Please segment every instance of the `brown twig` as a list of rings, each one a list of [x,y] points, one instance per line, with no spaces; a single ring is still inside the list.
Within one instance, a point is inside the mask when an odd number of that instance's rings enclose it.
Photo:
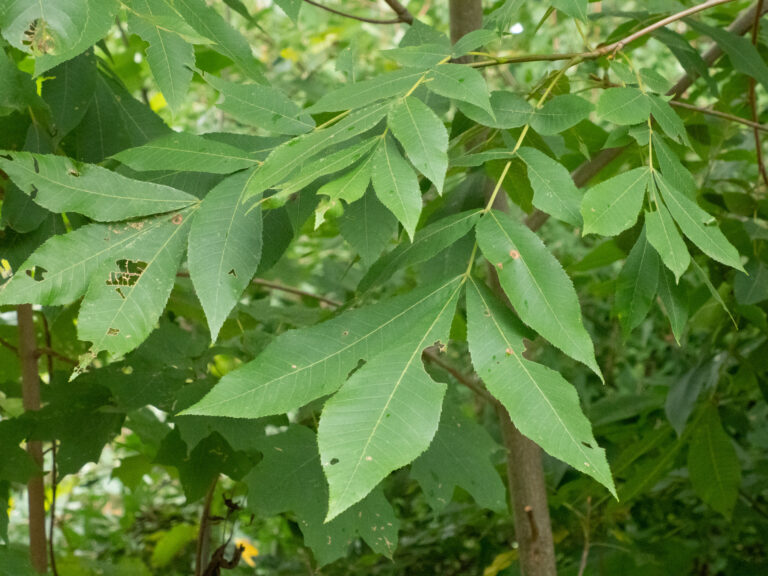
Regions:
[[[767,519],[768,519],[768,514],[757,501],[744,491],[741,489],[739,489],[739,494],[750,506],[755,512]]]
[[[491,403],[497,403],[497,400],[485,389],[482,386],[476,378],[462,373],[441,358],[435,352],[433,347],[425,349],[422,353],[422,357],[431,363],[441,368],[451,374],[458,382],[474,392],[475,394]]]
[[[409,11],[406,7],[399,2],[399,0],[384,0],[397,15],[400,22],[409,24],[409,25],[413,23],[414,19],[413,15]]]
[[[47,346],[48,347],[39,347],[35,352],[36,358],[45,355],[50,358],[54,357],[68,364],[76,366],[79,363],[75,360],[66,356]]]
[[[758,169],[764,183],[768,188],[768,172],[765,165],[759,130],[756,126],[753,126],[753,133]],[[756,78],[749,76],[749,83],[748,96],[750,105],[752,120],[755,124],[759,124],[759,116],[757,107],[756,88]],[[764,0],[758,0],[752,29],[751,40],[753,45],[757,47],[760,21],[762,15]]]
[[[741,117],[712,109],[700,107],[684,102],[676,100],[672,100],[668,103],[673,106],[724,119],[733,122],[745,125],[753,128],[754,131],[759,132],[761,131],[768,132],[768,126],[760,124],[754,121]]]
[[[404,22],[400,17],[393,19],[376,19],[359,16],[341,11],[312,0],[302,0],[309,4],[331,13],[347,18],[367,23],[380,25],[393,24]]]
[[[18,355],[19,353],[18,348],[6,340],[2,338],[0,338],[0,345],[10,350],[15,354]]]
[[[710,0],[696,6],[680,11],[643,28],[613,43],[602,46],[594,50],[579,53],[559,54],[533,54],[517,56],[506,58],[498,58],[471,63],[470,66],[477,67],[485,67],[513,63],[543,61],[569,60],[576,58],[583,60],[591,60],[606,56],[612,56],[621,50],[627,45],[649,34],[658,29],[680,20],[691,15],[734,0]]]

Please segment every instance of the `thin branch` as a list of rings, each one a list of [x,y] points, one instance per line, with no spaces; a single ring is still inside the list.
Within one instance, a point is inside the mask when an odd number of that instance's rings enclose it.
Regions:
[[[19,353],[18,348],[6,340],[0,337],[0,345],[12,351],[14,354],[18,355]]]
[[[422,358],[450,373],[457,381],[474,392],[475,394],[493,404],[499,403],[488,391],[481,387],[476,379],[471,376],[460,373],[457,369],[446,362],[436,353],[433,347],[429,347],[422,352]]]
[[[583,576],[587,566],[588,558],[591,545],[590,538],[591,496],[587,496],[586,513],[583,523],[584,542],[580,564],[578,574],[578,576]]]
[[[331,13],[347,18],[367,23],[380,25],[393,24],[404,22],[400,17],[393,19],[386,19],[386,20],[363,17],[347,13],[330,7],[313,0],[302,0],[309,4]]]
[[[754,131],[759,132],[761,131],[768,132],[768,126],[759,123],[748,119],[713,109],[700,107],[682,101],[672,100],[668,103],[675,107],[677,107],[693,111],[707,115],[752,127]]]
[[[755,143],[755,149],[759,173],[766,187],[768,187],[768,172],[765,165],[759,130],[756,126],[753,126],[753,135]],[[757,124],[759,121],[759,116],[757,107],[756,88],[756,79],[750,75],[748,95],[751,111],[752,121]],[[751,40],[753,45],[757,48],[760,20],[762,15],[764,0],[758,0],[752,29]]]
[[[409,24],[409,25],[413,23],[414,19],[413,15],[410,13],[408,9],[397,0],[384,0],[392,9],[396,13],[398,17],[399,21]]]
[[[210,545],[211,523],[211,508],[214,495],[218,480],[218,475],[212,481],[207,492],[201,514],[201,518],[196,547],[195,576],[202,576],[204,570],[208,563],[210,554],[209,551]]]
[[[54,438],[51,449],[52,467],[51,492],[51,501],[49,509],[49,538],[48,542],[49,546],[49,555],[51,570],[53,576],[59,576],[56,561],[54,541],[54,532],[56,517],[57,480],[56,440]],[[49,355],[49,363],[53,363],[52,362]]]
[[[38,347],[35,352],[35,356],[39,358],[41,356],[46,355],[50,359],[54,357],[66,363],[75,366],[79,365],[77,361],[62,354],[53,349],[48,346],[44,347]],[[52,375],[52,370],[48,372]]]
[[[768,519],[768,513],[760,506],[758,502],[743,490],[739,489],[739,494],[750,506],[755,512],[767,519]]]
[[[613,43],[598,48],[594,50],[579,53],[559,54],[531,54],[481,61],[469,64],[473,67],[483,67],[524,62],[568,60],[575,58],[586,60],[596,59],[607,55],[611,56],[622,49],[627,45],[649,34],[654,31],[691,15],[725,3],[731,2],[734,0],[710,0],[696,6],[680,11],[641,29]]]

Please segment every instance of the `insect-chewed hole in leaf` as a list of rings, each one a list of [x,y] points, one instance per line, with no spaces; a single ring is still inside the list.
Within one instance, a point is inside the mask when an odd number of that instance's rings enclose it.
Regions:
[[[67,171],[68,175],[75,177],[79,177],[80,175],[80,173],[74,168],[69,168]]]
[[[228,275],[230,275],[234,277],[235,278],[237,278],[237,274],[234,268],[228,272]]]
[[[44,280],[44,274],[47,273],[47,269],[39,266],[34,266],[34,267],[26,270],[25,273],[31,278],[36,281],[40,281]]]
[[[37,158],[33,157],[33,166],[35,173],[39,173],[39,164]]]
[[[347,379],[349,379],[352,375],[366,364],[366,361],[363,359],[359,359],[357,364],[347,375]]]
[[[54,38],[48,30],[48,26],[44,19],[37,18],[30,22],[28,27],[23,33],[23,37],[22,44],[29,47],[32,50],[33,54],[40,55],[53,53],[55,46]]]
[[[339,459],[337,458],[332,458],[330,461],[330,465],[336,465],[339,461]]]
[[[119,295],[125,300],[125,297],[120,288],[134,286],[141,276],[147,267],[147,263],[142,261],[126,259],[116,260],[118,270],[110,272],[109,276],[106,281],[106,285],[115,287]]]
[[[582,445],[588,448],[592,449],[593,447],[590,443],[582,441]]]
[[[107,332],[107,335],[112,336],[118,335],[120,332],[120,330],[115,328],[109,328]]]
[[[12,161],[15,159],[9,154],[0,154],[0,158],[6,159],[7,160]]]
[[[33,184],[31,186],[30,196],[33,201],[36,197],[38,192],[38,188]]]

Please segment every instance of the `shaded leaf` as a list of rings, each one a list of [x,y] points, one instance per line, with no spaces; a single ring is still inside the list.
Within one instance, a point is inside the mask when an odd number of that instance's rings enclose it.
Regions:
[[[368,190],[362,197],[346,207],[343,215],[339,220],[339,229],[344,238],[358,253],[366,265],[372,265],[391,241],[398,228],[397,220],[391,212],[379,202],[372,190]]]
[[[506,90],[490,92],[490,102],[493,116],[484,109],[462,101],[457,102],[458,108],[470,119],[480,124],[494,128],[507,129],[522,127],[530,121],[534,111],[533,107],[522,96]]]
[[[614,307],[622,327],[625,337],[646,318],[657,292],[659,273],[659,261],[658,254],[647,240],[644,228],[636,242],[618,276],[616,284],[616,294]]]
[[[482,75],[475,69],[459,64],[446,63],[438,66],[432,70],[426,80],[426,86],[432,91],[442,96],[474,105],[493,116],[488,88]]]

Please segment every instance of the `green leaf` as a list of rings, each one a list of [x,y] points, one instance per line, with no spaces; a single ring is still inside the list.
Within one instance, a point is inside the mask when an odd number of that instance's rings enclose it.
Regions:
[[[406,67],[418,68],[420,70],[425,70],[433,67],[437,65],[441,62],[451,57],[451,48],[447,44],[422,44],[381,51],[381,54]]]
[[[568,171],[563,165],[536,149],[528,147],[518,149],[518,154],[527,167],[528,177],[534,192],[533,201],[534,206],[562,221],[578,227],[583,223],[579,209],[582,198]]]
[[[151,565],[156,568],[162,568],[166,567],[189,545],[196,540],[199,529],[197,525],[181,523],[173,526],[168,530],[157,533],[158,537],[150,559]]]
[[[95,89],[97,78],[97,59],[91,49],[71,60],[66,61],[50,71],[49,75],[54,77],[46,79],[42,86],[42,97],[50,107],[57,133],[56,138],[62,138],[80,123],[88,110]]]
[[[347,85],[327,93],[306,111],[313,114],[323,112],[358,109],[380,100],[405,95],[425,73],[420,70],[414,70],[409,68],[386,73],[374,78]]]
[[[279,146],[272,151],[256,174],[247,192],[245,199],[258,195],[282,182],[309,159],[332,146],[339,144],[369,130],[378,124],[386,115],[389,109],[389,103],[374,105],[355,112],[326,128],[314,130],[310,133],[299,136]]]
[[[535,110],[530,122],[531,127],[541,135],[549,135],[561,132],[573,126],[586,119],[594,108],[590,102],[578,96],[570,94],[564,94],[553,97],[544,104],[542,108]]]
[[[652,33],[653,37],[665,44],[681,64],[682,69],[693,72],[698,76],[704,78],[712,95],[718,96],[718,87],[716,82],[710,73],[709,66],[703,59],[698,50],[691,45],[682,35],[667,28],[659,28]]]
[[[453,45],[452,52],[453,57],[458,58],[468,53],[495,41],[499,39],[499,35],[494,31],[486,29],[476,29],[465,34]]]
[[[254,167],[258,163],[248,153],[237,147],[207,139],[200,136],[183,132],[174,132],[138,147],[125,150],[111,156],[136,171],[167,170],[205,172],[217,174],[228,174],[242,169]]]
[[[506,488],[492,463],[491,456],[501,448],[490,436],[485,428],[463,414],[454,403],[446,400],[440,420],[438,430],[428,450],[412,463],[410,476],[419,483],[431,508],[438,514],[451,502],[456,487],[461,487],[471,495],[480,506],[501,513],[507,513]]]
[[[215,105],[220,109],[242,123],[257,127],[276,134],[300,135],[312,130],[315,124],[311,116],[303,111],[283,93],[272,87],[259,84],[245,84],[230,82],[206,73],[203,78],[221,94],[223,98]]]
[[[372,164],[374,153],[363,159],[359,164],[344,175],[322,186],[317,193],[319,195],[326,195],[333,199],[342,200],[348,203],[353,203],[362,198],[368,188],[371,178]]]
[[[448,165],[447,151],[448,147],[448,134],[442,122],[433,111],[418,98],[411,96],[404,99],[390,111],[388,120],[389,126],[398,140],[402,145],[412,164],[434,184],[439,194],[442,194],[444,180]]]
[[[0,223],[4,226],[8,226],[17,232],[26,233],[36,230],[51,213],[37,204],[26,194],[10,181],[4,187],[4,194],[0,216]]]
[[[661,257],[664,263],[674,274],[677,283],[682,275],[688,268],[690,264],[690,257],[686,245],[665,206],[659,202],[657,206],[657,210],[652,212],[646,211],[645,216],[646,231],[648,236],[648,240]]]
[[[588,0],[552,0],[552,4],[554,7],[568,16],[578,19],[584,22],[587,22],[588,5]]]
[[[212,341],[216,341],[220,328],[250,282],[258,267],[261,255],[262,235],[261,210],[257,208],[247,212],[242,200],[254,171],[246,171],[231,176],[223,181],[207,194],[192,224],[189,237],[189,251],[188,255],[190,276],[208,321]]]
[[[411,244],[402,243],[396,248],[377,262],[363,278],[358,286],[358,291],[363,292],[368,290],[377,281],[381,278],[389,278],[399,269],[426,261],[438,254],[468,234],[481,217],[481,210],[471,210],[442,218],[419,230]]]
[[[358,253],[365,264],[369,266],[375,262],[382,252],[391,241],[398,228],[398,222],[392,213],[378,201],[373,190],[368,190],[362,197],[346,207],[343,215],[339,220],[339,229],[344,238]]]
[[[756,304],[768,299],[768,268],[762,261],[750,261],[746,267],[747,274],[737,274],[734,283],[734,292],[736,300],[739,304],[744,306]]]
[[[381,352],[354,373],[325,405],[318,425],[318,443],[323,467],[329,486],[329,508],[326,521],[331,520],[362,499],[391,472],[408,464],[427,449],[437,430],[446,384],[434,382],[425,372],[421,357],[422,351],[437,341],[447,342],[462,282],[453,281],[451,290],[433,304],[418,321],[414,320]]]
[[[457,102],[458,108],[471,120],[488,127],[500,129],[508,129],[522,127],[530,121],[534,111],[533,107],[522,96],[505,90],[491,92],[490,101],[494,116],[490,115],[486,110],[465,102]]]
[[[152,16],[153,8],[157,9],[159,3],[152,0],[131,0],[128,15],[128,28],[149,44],[146,50],[146,58],[153,76],[160,90],[171,109],[175,112],[179,112],[182,106],[192,78],[195,59],[193,46],[177,34],[158,25],[144,15]]]
[[[622,125],[638,124],[647,120],[651,110],[650,100],[647,95],[637,88],[627,87],[618,87],[604,90],[598,100],[596,109],[598,116],[607,121]]]
[[[724,430],[716,406],[709,406],[692,433],[688,455],[688,470],[691,482],[695,491],[703,501],[730,520],[736,502],[741,481],[741,466],[731,438]]]
[[[109,170],[90,164],[83,164],[62,156],[34,154],[26,152],[13,152],[7,151],[0,156],[0,166],[18,186],[40,205],[54,212],[77,212],[99,221],[113,221],[171,211],[193,204],[197,199],[186,193],[169,187],[130,179]]]
[[[374,154],[372,165],[372,183],[378,199],[394,214],[401,223],[412,240],[422,210],[422,198],[416,174],[407,162],[402,156],[391,138],[386,137],[385,141],[379,146]]]
[[[684,234],[706,254],[718,261],[739,270],[744,271],[738,252],[722,233],[716,224],[708,225],[715,219],[692,201],[671,186],[669,182],[660,174],[655,173],[654,180],[660,192],[667,207]]]
[[[3,52],[0,56],[0,115],[4,116],[14,111],[25,112],[28,107],[45,108],[45,104],[37,94],[35,81],[30,75],[19,69],[14,61]]]
[[[256,359],[229,373],[199,402],[183,413],[190,414],[252,418],[285,413],[337,390],[361,359],[368,361],[388,348],[406,332],[412,324],[418,323],[455,290],[460,278],[455,278],[436,286],[429,286],[375,305],[347,312],[333,319],[313,327],[288,332],[277,337]]]
[[[618,276],[616,284],[616,294],[614,307],[621,325],[625,337],[646,318],[657,292],[659,272],[659,258],[657,253],[646,238],[645,228],[641,234],[629,254],[627,259]]]
[[[488,88],[482,75],[476,70],[464,65],[446,63],[438,66],[431,71],[426,79],[426,86],[435,93],[453,100],[462,101],[476,106],[493,116]]]
[[[590,423],[581,410],[576,390],[559,373],[525,358],[524,331],[510,311],[494,297],[487,288],[470,277],[467,290],[468,342],[473,365],[491,393],[504,405],[520,432],[541,446],[546,452],[594,478],[603,485],[615,496],[616,492],[604,451],[598,445],[593,436]]]
[[[707,25],[699,21],[687,18],[686,23],[694,29],[712,38],[729,58],[733,66],[736,70],[757,80],[764,88],[768,90],[768,67],[755,46],[746,38],[736,35],[729,31]]]
[[[391,558],[397,546],[399,522],[392,508],[380,490],[376,490],[358,504],[328,523],[324,523],[328,490],[322,472],[315,434],[305,426],[291,425],[286,431],[259,439],[256,445],[265,457],[244,480],[249,489],[248,506],[262,518],[286,512],[293,512],[298,518],[298,526],[304,536],[304,544],[311,548],[318,563],[322,566],[346,555],[350,546],[356,537],[362,537],[374,552]]]
[[[249,43],[240,33],[230,26],[224,18],[212,7],[207,5],[204,0],[163,0],[171,5],[196,32],[212,41],[216,50],[234,62],[254,80],[263,80],[260,63],[254,58]]]
[[[670,271],[666,268],[662,267],[660,272],[659,281],[658,292],[666,314],[669,320],[675,339],[679,345],[688,320],[688,300],[687,293],[683,285],[674,281],[674,277]]]
[[[38,76],[60,63],[70,59],[83,52],[106,35],[114,23],[119,5],[116,0],[59,0],[53,3],[34,0],[14,0],[0,4],[0,30],[7,41],[16,48],[34,56],[35,75]]]
[[[698,193],[699,187],[691,172],[683,165],[678,157],[675,153],[669,146],[664,138],[655,132],[652,138],[653,152],[655,157],[659,164],[661,171],[667,182],[673,187],[682,192],[691,199],[695,199]]]
[[[151,221],[137,223],[151,228],[134,242],[122,248],[116,260],[114,255],[95,271],[81,306],[77,324],[78,338],[92,343],[91,357],[103,349],[114,355],[122,355],[139,346],[156,326],[174,284],[177,270],[186,245],[190,222],[195,212],[196,206],[181,212],[157,217],[160,222],[157,226]],[[88,364],[91,358],[86,358],[79,366],[80,371]]]
[[[592,341],[582,323],[581,313],[577,295],[571,281],[558,262],[536,235],[521,223],[498,211],[489,211],[476,227],[477,241],[485,257],[496,269],[501,285],[523,322],[570,356],[586,365],[602,378],[600,371],[595,359]]]
[[[303,4],[303,0],[275,0],[275,4],[277,4],[280,8],[293,22],[298,23],[299,16],[301,7]]]
[[[584,226],[583,235],[595,233],[607,236],[614,236],[634,225],[641,210],[647,187],[650,183],[650,171],[646,168],[637,168],[613,177],[589,189],[584,196],[581,207],[581,213],[584,219]]]
[[[690,147],[691,144],[686,131],[684,123],[671,106],[665,99],[657,95],[648,95],[648,99],[650,104],[650,112],[655,120],[668,136],[680,143]]]
[[[367,154],[373,147],[381,142],[381,136],[374,136],[355,143],[348,147],[327,155],[322,156],[305,164],[296,176],[279,186],[281,195],[293,194],[305,188],[322,176],[340,171],[350,166]],[[369,159],[367,158],[362,162],[364,163]]]
[[[506,1],[488,15],[486,26],[492,26],[501,34],[508,33],[511,26],[520,15],[521,8],[525,0],[504,0]]]

